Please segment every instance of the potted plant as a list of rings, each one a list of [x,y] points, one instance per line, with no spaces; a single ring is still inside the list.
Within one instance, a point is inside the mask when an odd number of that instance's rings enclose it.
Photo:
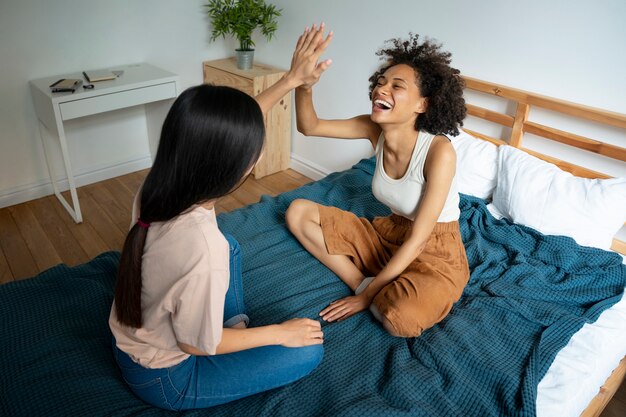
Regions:
[[[274,5],[266,4],[264,0],[208,0],[208,15],[211,20],[212,26],[211,40],[214,41],[221,36],[225,38],[227,34],[236,37],[239,42],[239,47],[236,51],[238,69],[252,69],[252,64],[255,44],[252,38],[253,31],[258,27],[269,42],[277,28],[277,19],[281,14],[282,9],[277,9]]]

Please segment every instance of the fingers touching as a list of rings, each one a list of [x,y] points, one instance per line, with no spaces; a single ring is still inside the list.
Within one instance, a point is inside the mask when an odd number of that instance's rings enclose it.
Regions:
[[[329,59],[319,62],[320,57],[325,51],[332,40],[333,36],[333,31],[329,32],[324,38],[325,25],[323,23],[318,26],[314,25],[310,29],[307,27],[298,39],[292,60],[291,71],[300,84],[309,87],[318,81],[322,73],[331,65],[332,61]]]
[[[325,40],[323,36],[326,24],[322,23],[319,26],[313,25],[311,29],[307,27],[302,35],[299,37],[296,50],[305,50],[311,52],[316,52],[320,54],[326,49],[332,39],[333,35],[332,31],[329,32]]]

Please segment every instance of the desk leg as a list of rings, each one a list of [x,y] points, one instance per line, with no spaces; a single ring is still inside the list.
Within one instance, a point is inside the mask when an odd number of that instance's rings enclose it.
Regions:
[[[62,123],[58,121],[57,126],[58,136],[69,186],[72,202],[72,207],[67,201],[61,193],[54,176],[53,162],[51,158],[44,132],[44,126],[39,120],[39,126],[40,136],[42,141],[49,174],[55,195],[77,224],[82,222],[82,216],[70,162],[64,130]]]

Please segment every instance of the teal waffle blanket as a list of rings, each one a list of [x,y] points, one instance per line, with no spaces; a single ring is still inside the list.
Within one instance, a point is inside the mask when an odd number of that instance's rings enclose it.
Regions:
[[[472,274],[464,294],[445,320],[413,340],[390,337],[367,311],[337,324],[322,323],[325,334],[325,354],[322,364],[309,376],[291,385],[213,408],[180,414],[203,416],[534,416],[537,386],[558,352],[584,323],[593,322],[601,312],[619,300],[626,284],[626,268],[617,254],[579,246],[569,238],[542,235],[534,230],[492,218],[481,199],[461,196],[461,229]],[[104,253],[87,264],[72,269],[60,264],[32,279],[0,285],[0,416],[153,416],[174,414],[145,405],[127,389],[112,359],[107,321],[112,298],[118,253]],[[319,311],[331,301],[349,294],[349,290],[339,279],[304,250],[284,226],[284,212],[294,198],[304,198],[346,209],[366,217],[388,214],[388,209],[376,202],[370,190],[374,161],[367,158],[350,169],[273,198],[265,196],[260,203],[217,217],[222,230],[235,236],[242,245],[245,299],[252,326],[278,322],[295,317],[317,318]]]

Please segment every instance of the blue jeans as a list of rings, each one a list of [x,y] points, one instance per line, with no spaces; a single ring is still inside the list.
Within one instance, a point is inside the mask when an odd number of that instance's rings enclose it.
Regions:
[[[149,404],[169,410],[184,410],[210,407],[285,385],[304,377],[315,369],[322,360],[323,352],[322,344],[297,348],[288,348],[276,345],[260,347],[228,354],[207,356],[191,356],[182,362],[169,368],[149,369],[137,364],[125,353],[117,348],[113,338],[113,353],[126,383],[137,396]],[[244,308],[241,273],[241,258],[239,244],[232,236],[226,235],[230,248],[230,282],[225,301],[224,324],[226,328],[242,321],[248,321]]]

